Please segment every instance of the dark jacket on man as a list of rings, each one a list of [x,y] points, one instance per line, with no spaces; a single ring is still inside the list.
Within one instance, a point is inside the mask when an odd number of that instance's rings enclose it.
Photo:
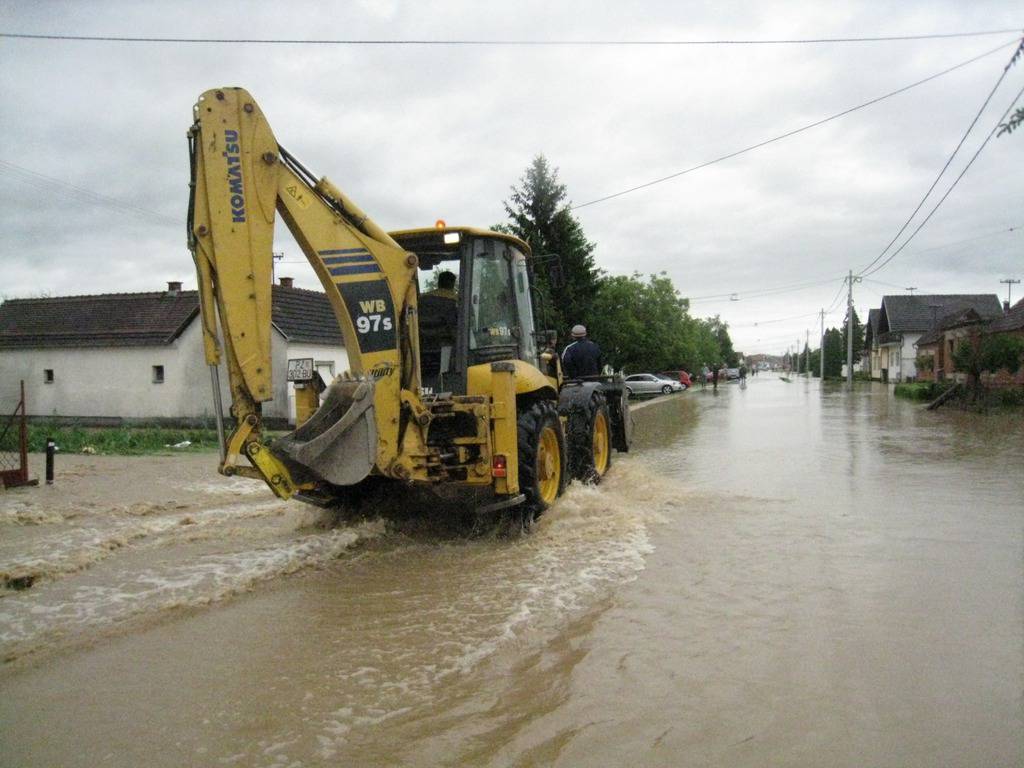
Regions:
[[[564,375],[568,378],[575,378],[599,375],[602,369],[602,356],[599,346],[585,337],[576,340],[565,348],[562,355],[562,364]]]

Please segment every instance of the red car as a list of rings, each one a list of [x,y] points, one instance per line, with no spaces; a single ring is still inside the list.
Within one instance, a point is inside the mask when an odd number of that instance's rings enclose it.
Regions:
[[[673,370],[671,371],[663,371],[660,375],[669,377],[678,380],[684,387],[689,388],[692,386],[692,382],[690,374],[683,370]]]

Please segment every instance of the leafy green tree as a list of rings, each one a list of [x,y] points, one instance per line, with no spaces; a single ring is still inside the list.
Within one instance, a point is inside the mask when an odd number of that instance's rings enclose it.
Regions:
[[[982,335],[975,332],[958,343],[954,350],[952,358],[955,370],[966,373],[976,399],[980,396],[982,388],[981,375],[985,372],[993,373],[1005,369],[1012,374],[1020,370],[1022,363],[1021,359],[1024,354],[1024,340],[1004,334]]]
[[[581,224],[570,212],[565,185],[558,181],[558,169],[551,167],[543,155],[537,155],[526,170],[518,185],[511,188],[511,196],[503,203],[510,222],[502,229],[526,241],[531,247],[536,265],[535,282],[542,296],[541,315],[549,319],[563,337],[571,326],[580,323],[590,326],[595,318],[593,302],[598,290],[600,272],[595,265],[593,255],[595,245],[586,239]],[[552,263],[557,264],[562,277],[561,285],[551,283],[550,274]]]
[[[720,363],[723,357],[716,325],[712,320],[702,319],[696,319],[691,322],[693,337],[692,348],[684,353],[683,361],[683,367],[690,372],[699,371],[705,363],[710,368]]]
[[[853,361],[859,360],[864,346],[865,332],[865,327],[860,321],[856,311],[855,307],[851,307],[853,314]],[[842,344],[844,359],[844,363],[847,346],[847,332],[849,313],[842,324]]]
[[[716,363],[724,362],[729,367],[736,367],[738,364],[738,354],[734,351],[731,339],[728,332],[728,324],[720,319],[718,315],[706,321],[719,344],[719,359]]]
[[[681,297],[670,279],[664,273],[645,277],[636,272],[630,276],[609,276],[601,279],[591,312],[590,335],[601,345],[606,361],[616,368],[630,372],[659,371],[681,369],[697,373],[704,363],[712,367],[725,359],[720,343],[722,337],[731,345],[727,330],[719,318],[708,320],[691,318],[688,313],[688,302]]]
[[[997,136],[1001,136],[1004,134],[1010,134],[1024,123],[1024,107],[1020,107],[1015,110],[1006,123],[1000,124]]]
[[[846,357],[846,349],[844,335],[839,329],[831,328],[826,330],[824,344],[825,366],[825,378],[838,378],[842,376],[842,370]]]
[[[809,361],[810,371],[813,377],[818,377],[820,373],[820,363],[822,350],[819,348],[811,351],[809,357]]]
[[[688,333],[685,301],[680,299],[670,279],[664,275],[651,275],[646,281],[636,272],[633,276],[606,277],[601,280],[593,305],[590,334],[601,346],[606,359],[613,367],[630,371],[659,371],[677,367],[685,354]]]

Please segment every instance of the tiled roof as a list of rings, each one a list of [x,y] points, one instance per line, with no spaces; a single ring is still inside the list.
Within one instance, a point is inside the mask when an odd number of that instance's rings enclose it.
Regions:
[[[181,291],[176,293],[163,292],[112,294],[9,300],[0,305],[0,349],[92,347],[159,346],[172,343],[198,314],[198,292]],[[342,339],[338,324],[326,295],[319,292],[274,285],[272,292],[272,320],[289,341],[342,345]]]
[[[966,294],[916,295],[889,295],[883,297],[880,319],[880,331],[901,332],[918,332],[930,330],[935,323],[936,319],[967,308],[974,309],[983,320],[990,320],[1002,316],[1002,307],[996,294],[971,295]]]
[[[985,322],[973,308],[968,307],[946,315],[940,320],[934,328],[928,331],[919,338],[915,345],[919,346],[936,343],[943,339],[945,331],[969,325],[981,324]]]
[[[0,307],[0,349],[74,347],[153,346],[169,344],[179,335],[198,312],[197,291],[172,293],[165,292],[112,294],[7,300]]]
[[[274,285],[272,292],[272,318],[274,323],[289,340],[301,342],[343,346],[343,341],[338,322],[326,294],[321,292],[291,287],[285,287]]]
[[[986,329],[989,332],[1003,332],[1024,329],[1024,299],[1021,299],[1003,316],[992,321]]]

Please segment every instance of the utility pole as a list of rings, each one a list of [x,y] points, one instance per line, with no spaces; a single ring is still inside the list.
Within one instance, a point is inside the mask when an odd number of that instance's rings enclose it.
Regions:
[[[848,385],[852,385],[853,375],[853,303],[852,288],[855,281],[859,282],[862,278],[858,277],[854,278],[851,269],[848,276],[847,329],[847,374],[846,379]]]
[[[911,294],[912,296],[914,291],[918,290],[918,288],[916,287],[906,287],[905,290]]]
[[[1007,301],[1008,306],[1012,306],[1011,297],[1012,284],[1019,284],[1021,281],[1017,279],[1008,278],[998,281],[1003,284],[1007,284],[1008,288]]]
[[[825,311],[823,307],[820,311],[821,324],[820,345],[820,378],[823,383],[824,380],[824,343],[825,339],[824,332],[824,321]]]
[[[794,372],[799,375],[800,371],[800,359],[799,342],[799,338],[797,337],[794,349],[795,351],[795,367]]]
[[[805,353],[804,374],[810,379],[809,358],[810,351],[809,348],[809,329],[805,329]]]

